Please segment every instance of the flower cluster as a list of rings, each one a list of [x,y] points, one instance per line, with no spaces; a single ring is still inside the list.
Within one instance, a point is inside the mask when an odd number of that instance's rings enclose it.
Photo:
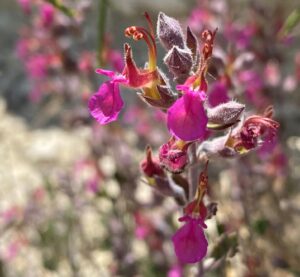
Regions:
[[[208,244],[204,234],[205,222],[207,218],[207,201],[204,201],[207,188],[207,172],[208,160],[214,156],[223,157],[238,157],[260,146],[270,143],[274,140],[279,124],[271,118],[273,113],[271,107],[262,115],[245,116],[245,105],[229,99],[227,92],[231,84],[229,69],[232,61],[228,61],[227,68],[209,91],[209,84],[206,78],[213,52],[217,29],[212,31],[207,29],[201,32],[200,41],[188,26],[185,34],[177,20],[162,13],[158,14],[157,35],[162,45],[167,52],[163,60],[169,71],[169,75],[174,84],[162,73],[157,64],[157,48],[155,38],[154,27],[149,15],[145,13],[148,28],[137,26],[132,26],[125,29],[125,35],[137,41],[144,40],[148,48],[148,60],[144,67],[138,67],[134,60],[131,46],[125,42],[124,49],[124,67],[121,72],[115,72],[103,69],[96,69],[97,73],[110,78],[100,86],[97,92],[91,96],[88,104],[91,115],[102,125],[116,120],[124,105],[119,85],[139,90],[138,95],[142,100],[152,107],[162,110],[167,116],[167,125],[170,135],[170,140],[160,147],[158,158],[153,157],[151,148],[147,147],[145,160],[141,161],[141,168],[149,184],[162,195],[174,197],[178,204],[184,207],[185,215],[178,220],[185,223],[172,238],[176,255],[181,263],[194,263],[200,261],[206,256]],[[191,180],[198,177],[198,171],[200,162],[205,163],[205,167],[200,176],[199,182]],[[225,131],[225,135],[210,139],[218,131]]]

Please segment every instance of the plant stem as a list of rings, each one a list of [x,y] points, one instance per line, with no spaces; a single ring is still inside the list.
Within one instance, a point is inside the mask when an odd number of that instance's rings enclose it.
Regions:
[[[107,1],[109,0],[99,0],[98,8],[99,13],[98,20],[98,47],[97,51],[98,55],[98,60],[99,66],[102,66],[104,62],[103,59],[103,55],[102,55],[105,45],[105,35],[106,19],[108,2]]]

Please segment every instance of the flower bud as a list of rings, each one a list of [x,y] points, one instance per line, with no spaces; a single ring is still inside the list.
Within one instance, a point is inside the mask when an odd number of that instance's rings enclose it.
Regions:
[[[156,175],[160,176],[164,176],[164,172],[157,161],[152,158],[152,151],[150,146],[147,146],[146,151],[146,158],[141,162],[140,166],[144,174],[148,177],[152,177]]]
[[[213,108],[208,108],[207,111],[208,122],[207,126],[209,129],[216,130],[223,130],[230,127],[238,122],[241,115],[245,108],[245,105],[243,105],[237,102],[233,101],[229,101],[229,102],[221,104]]]
[[[174,74],[174,76],[178,78],[182,76],[186,79],[189,75],[193,62],[192,57],[190,51],[185,50],[180,48],[176,46],[173,46],[173,47],[167,54],[164,59],[164,61],[168,68],[170,72]]]
[[[198,64],[197,63],[199,56],[199,47],[198,42],[196,38],[196,37],[188,25],[187,30],[187,36],[186,41],[187,47],[191,50],[192,54],[192,59],[193,57],[194,64]]]
[[[221,156],[225,158],[231,158],[237,156],[238,154],[234,149],[226,145],[227,142],[229,138],[227,134],[226,136],[223,136],[215,138],[209,141],[205,141],[201,144],[197,150],[197,156],[198,156],[200,160],[204,160],[217,158]]]
[[[158,16],[157,31],[158,37],[163,46],[168,50],[170,50],[174,45],[179,47],[180,48],[185,48],[184,38],[182,30],[180,25],[178,21],[175,19],[164,14],[164,13],[160,12]]]

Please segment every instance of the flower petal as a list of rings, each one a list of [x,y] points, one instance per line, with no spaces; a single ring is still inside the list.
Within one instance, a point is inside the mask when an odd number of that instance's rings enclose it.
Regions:
[[[200,261],[206,256],[208,244],[204,234],[203,229],[199,225],[197,220],[193,219],[189,219],[187,223],[178,230],[172,238],[176,255],[178,259],[181,263],[195,263]]]
[[[206,132],[206,127],[208,120],[205,111],[203,107],[202,99],[201,95],[197,92],[192,91],[188,91],[180,98],[169,108],[168,113],[167,125],[171,133],[178,138],[185,141],[191,141],[203,138]]]
[[[89,103],[89,109],[92,116],[101,124],[106,124],[117,119],[118,115],[122,108],[124,104],[122,99],[120,95],[120,92],[118,84],[113,82],[108,81],[108,82],[103,83],[100,87],[98,92],[91,96]]]

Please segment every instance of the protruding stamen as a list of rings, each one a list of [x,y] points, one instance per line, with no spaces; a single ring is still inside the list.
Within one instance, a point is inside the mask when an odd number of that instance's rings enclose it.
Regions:
[[[140,32],[137,31],[132,35],[133,39],[137,41],[142,39],[143,37],[144,39],[144,35]]]
[[[154,33],[153,24],[148,13],[145,13],[146,20],[147,20],[150,31],[150,32],[144,28],[143,27],[133,26],[129,27],[125,29],[125,36],[130,37],[131,37],[131,35],[134,40],[139,40],[144,39],[148,46],[149,52],[149,68],[151,71],[156,69],[156,59],[157,53]]]
[[[124,32],[124,33],[126,37],[130,37],[136,32],[137,28],[135,26],[131,26],[131,27],[126,28]]]
[[[151,19],[151,18],[147,12],[145,12],[144,15],[147,21],[151,36],[154,38],[155,36],[154,30],[153,23]]]

